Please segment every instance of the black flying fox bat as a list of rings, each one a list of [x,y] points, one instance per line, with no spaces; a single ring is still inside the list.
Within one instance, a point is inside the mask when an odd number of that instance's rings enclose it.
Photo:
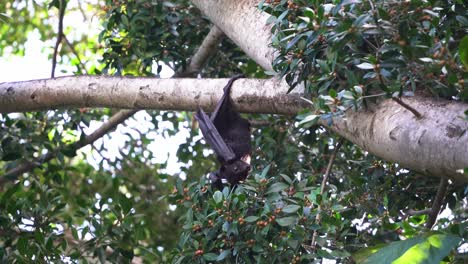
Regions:
[[[250,163],[251,146],[250,139],[251,135],[250,128],[250,123],[239,114],[234,108],[230,93],[233,82],[243,76],[235,76],[229,80],[228,84],[224,88],[224,93],[210,117],[200,108],[195,116],[199,123],[199,125],[206,142],[209,144],[216,154],[221,166],[218,170],[210,174],[210,178],[214,187],[219,189],[223,188],[222,178],[232,185],[236,185],[241,181],[245,180],[251,168]]]

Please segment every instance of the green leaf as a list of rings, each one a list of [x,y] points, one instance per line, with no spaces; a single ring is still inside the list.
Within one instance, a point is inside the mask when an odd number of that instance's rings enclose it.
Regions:
[[[289,205],[285,207],[281,210],[285,213],[293,213],[299,210],[300,208],[300,206],[298,205]]]
[[[260,177],[262,179],[264,179],[266,176],[271,166],[271,164],[268,165],[263,169],[261,174]]]
[[[218,255],[214,253],[207,253],[203,255],[203,258],[208,261],[216,261],[218,257]]]
[[[292,184],[293,181],[292,180],[290,177],[284,174],[280,174],[280,175],[284,180],[290,184]]]
[[[120,199],[120,205],[122,208],[124,214],[128,214],[132,207],[132,203],[131,199],[127,198],[125,195],[121,195],[119,201]]]
[[[17,244],[17,248],[20,253],[24,255],[27,254],[28,250],[28,239],[25,237],[20,237],[18,240]]]
[[[308,7],[305,7],[303,10],[304,15],[311,19],[311,20],[315,18],[315,11],[312,9]]]
[[[72,145],[70,145],[66,147],[61,150],[61,153],[66,156],[69,157],[75,157],[77,155],[76,148]]]
[[[293,225],[297,223],[297,217],[286,217],[282,218],[277,218],[276,221],[279,225],[284,227]]]
[[[439,263],[450,251],[456,247],[461,240],[460,237],[448,234],[435,234],[431,234],[414,237],[406,240],[394,242],[389,245],[382,248],[372,255],[365,259],[363,263],[370,264],[376,263],[383,264],[387,263],[398,264],[406,263],[423,264]]]
[[[217,191],[213,194],[213,198],[216,204],[218,204],[222,201],[223,197],[223,195],[220,191]]]
[[[182,263],[183,259],[184,261],[185,256],[181,256],[181,258],[180,256],[174,264],[178,264]]]
[[[374,69],[374,65],[373,65],[369,63],[362,63],[355,66],[361,69],[367,70],[372,69]]]
[[[225,259],[225,258],[231,254],[231,250],[223,250],[219,255],[216,260],[217,261],[221,261]]]
[[[260,218],[256,216],[249,216],[244,219],[245,221],[251,223],[249,222],[254,222],[258,220]]]
[[[281,182],[277,182],[279,183],[274,183],[274,184],[270,186],[267,192],[267,194],[269,193],[282,191],[283,190],[288,187],[290,186],[286,184]]]
[[[302,34],[299,34],[297,35],[287,44],[285,49],[288,50],[289,50],[295,46],[296,44],[303,36]]]
[[[449,254],[451,250],[455,248],[461,240],[461,238],[457,236],[446,234],[437,234],[430,236],[422,243],[416,245],[411,248],[402,256],[392,263],[394,264],[413,263],[439,263],[443,258]]]
[[[318,119],[319,121],[320,115],[317,115],[311,114],[307,116],[302,120],[300,121],[298,125],[303,125],[301,124],[309,123],[309,122],[313,124],[317,123]]]
[[[465,68],[467,68],[468,70],[468,35],[467,35],[465,36],[464,36],[460,43],[459,48],[459,53],[461,62],[464,64]]]

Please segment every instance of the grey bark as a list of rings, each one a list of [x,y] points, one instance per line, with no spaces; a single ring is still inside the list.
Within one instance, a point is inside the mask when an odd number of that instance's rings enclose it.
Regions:
[[[275,52],[273,48],[269,46],[271,37],[271,26],[267,25],[268,14],[261,12],[257,7],[259,1],[255,0],[226,0],[222,1],[216,0],[192,0],[193,3],[218,27],[250,57],[258,63],[264,70],[273,71],[271,62],[273,61]]]
[[[59,108],[98,107],[105,107],[131,109],[191,110],[192,111],[201,106],[208,111],[214,109],[217,101],[222,95],[224,86],[229,79],[162,79],[94,76],[60,77],[59,78],[6,83],[0,83],[0,113],[32,111],[40,111]],[[231,94],[235,104],[241,112],[253,113],[295,114],[299,110],[306,107],[305,101],[301,100],[299,94],[285,95],[288,88],[283,82],[277,80],[241,79],[235,82]]]
[[[191,59],[189,64],[185,72],[178,74],[174,77],[180,78],[181,77],[190,77],[195,75],[199,73],[207,61],[213,54],[217,52],[218,48],[217,47],[224,37],[224,33],[217,27],[213,26],[208,34],[204,39],[202,43],[197,51]]]

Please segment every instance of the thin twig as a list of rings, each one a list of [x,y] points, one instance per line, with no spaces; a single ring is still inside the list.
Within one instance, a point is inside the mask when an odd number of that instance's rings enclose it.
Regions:
[[[82,141],[76,142],[72,147],[75,151],[85,146],[93,143],[107,133],[114,129],[117,125],[121,123],[134,114],[138,110],[122,110],[114,115],[98,129],[89,135]],[[38,159],[32,162],[26,161],[11,170],[6,172],[0,179],[0,186],[1,186],[8,181],[12,181],[17,179],[20,175],[44,164],[56,157],[57,153],[64,149],[59,147],[57,150],[49,152],[45,154]],[[67,146],[63,148],[65,148],[71,146]]]
[[[435,197],[433,203],[426,225],[427,228],[432,228],[436,221],[438,215],[441,210],[447,192],[448,186],[448,179],[444,177],[440,179],[440,181],[438,189]]]
[[[392,97],[392,100],[396,102],[414,114],[418,119],[421,118],[422,118],[422,114],[420,113],[415,109],[401,100],[401,99],[396,97]]]
[[[415,115],[418,119],[422,118],[422,114],[421,114],[415,109],[409,105],[403,102],[400,98],[394,97],[392,97],[392,100],[396,102],[402,106],[407,109]],[[379,70],[376,69],[375,71],[376,73],[382,89],[385,90],[385,83],[381,74]],[[377,55],[377,59],[379,59],[378,57],[378,53]]]
[[[406,213],[406,215],[410,216],[414,216],[427,214],[431,213],[432,209],[431,208],[427,208],[422,210],[417,210],[409,209]]]
[[[60,0],[59,3],[59,12],[58,29],[57,38],[52,59],[52,63],[51,78],[55,78],[55,71],[57,63],[58,50],[63,38],[63,23],[65,11],[66,4],[65,0]]]
[[[326,171],[322,180],[320,193],[321,195],[324,193],[328,178],[331,172],[331,170],[337,154],[344,140],[345,139],[341,138],[336,145],[332,154],[331,154],[329,162],[327,166]],[[315,250],[316,246],[316,241],[318,234],[317,230],[315,230],[312,236],[311,245],[312,250]],[[318,206],[315,225],[319,225],[321,220],[320,214],[321,212],[321,204],[318,205]]]
[[[361,96],[361,99],[376,97],[378,97],[383,96],[388,94],[386,93],[381,93],[377,94],[373,94],[369,95]]]
[[[63,35],[63,38],[65,42],[77,59],[79,64],[81,68],[84,72],[86,75],[87,73],[87,71],[85,66],[81,60],[79,55],[72,43],[70,42],[66,36],[67,35]]]
[[[271,121],[267,120],[249,120],[250,125],[253,127],[261,127],[268,126],[272,124]]]

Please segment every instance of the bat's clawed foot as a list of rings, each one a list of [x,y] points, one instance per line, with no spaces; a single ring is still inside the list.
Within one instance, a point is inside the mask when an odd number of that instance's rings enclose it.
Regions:
[[[223,188],[223,184],[222,180],[219,176],[218,171],[214,172],[211,172],[209,176],[213,190],[214,189],[222,190]]]

